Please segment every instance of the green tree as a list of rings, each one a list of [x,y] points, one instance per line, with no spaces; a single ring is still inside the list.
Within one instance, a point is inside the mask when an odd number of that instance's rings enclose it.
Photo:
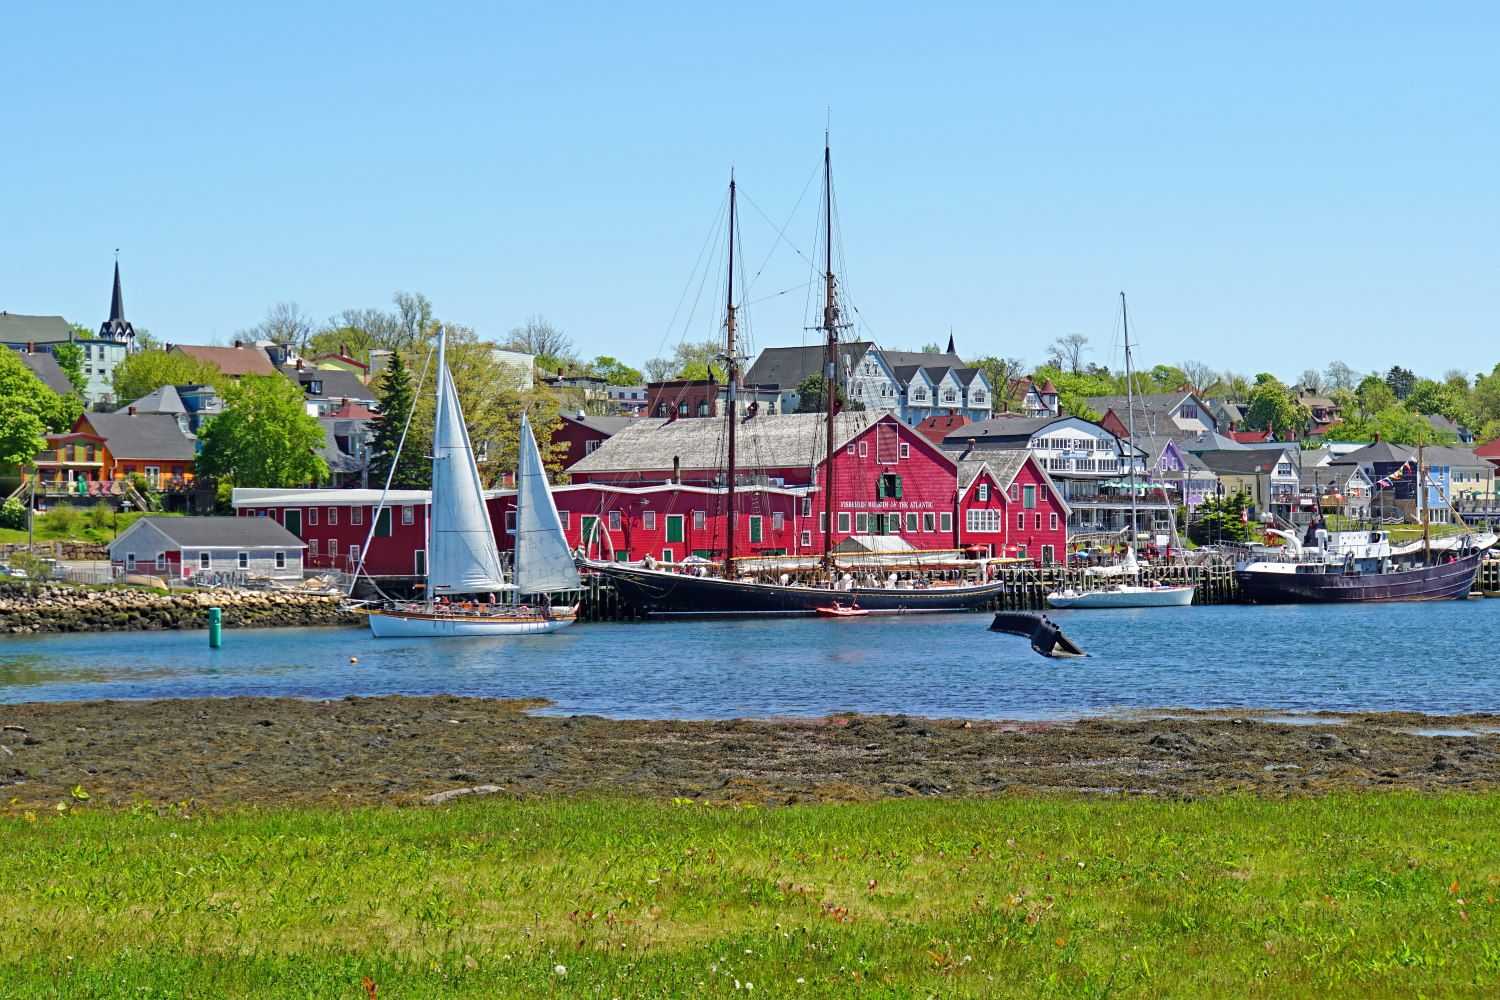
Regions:
[[[1252,527],[1246,515],[1251,503],[1251,497],[1242,491],[1231,495],[1206,497],[1196,510],[1196,517],[1188,529],[1188,537],[1197,545],[1248,542],[1252,536]]]
[[[380,414],[370,446],[369,466],[371,483],[383,486],[394,459],[397,469],[391,480],[392,487],[399,489],[424,489],[430,486],[430,465],[426,460],[424,447],[409,441],[407,447],[398,454],[398,447],[414,403],[410,372],[400,354],[394,352],[378,384]]]
[[[96,332],[90,327],[80,324],[74,323],[70,323],[70,327],[76,340],[92,340],[96,339]]]
[[[986,356],[974,361],[973,366],[983,371],[990,384],[994,397],[993,401],[995,412],[1001,412],[1002,405],[1015,401],[1015,387],[1026,371],[1022,358]]]
[[[1413,371],[1400,366],[1393,366],[1385,376],[1385,381],[1398,400],[1404,401],[1412,390],[1416,382],[1416,377]]]
[[[826,413],[827,398],[823,374],[817,373],[806,377],[797,387],[798,401],[796,413]],[[862,402],[856,401],[852,404],[848,401],[843,386],[837,385],[835,404],[839,412],[852,412],[861,411],[865,408]]]
[[[1175,366],[1160,364],[1153,367],[1149,373],[1153,391],[1166,392],[1174,392],[1192,383],[1184,370]]]
[[[1379,375],[1370,375],[1361,380],[1355,392],[1355,397],[1358,404],[1359,417],[1363,420],[1370,420],[1378,413],[1397,404],[1397,399],[1395,394]]]
[[[301,486],[322,480],[329,474],[327,465],[317,452],[326,439],[320,422],[305,412],[301,387],[280,375],[274,376],[245,376],[225,390],[225,411],[209,420],[199,434],[202,450],[197,466],[201,475],[245,487],[280,488]]]
[[[723,366],[719,359],[724,347],[716,340],[708,340],[699,342],[684,342],[677,345],[671,358],[654,358],[646,361],[644,373],[649,381],[659,381],[671,379],[693,379],[704,380],[710,377],[723,381]]]
[[[603,378],[611,385],[623,386],[638,385],[644,381],[642,372],[613,357],[601,355],[595,358],[587,367],[591,374]]]
[[[29,467],[46,443],[45,436],[49,428],[48,415],[57,408],[58,396],[40,382],[14,351],[0,349],[0,467],[12,469]]]
[[[67,376],[75,391],[82,395],[88,383],[83,371],[83,351],[76,343],[61,343],[54,346],[52,352],[54,358]]]
[[[113,382],[116,399],[129,402],[138,399],[165,385],[210,384],[224,391],[225,379],[218,369],[183,354],[157,350],[146,350],[127,355],[114,370]]]
[[[1257,374],[1255,385],[1250,392],[1246,411],[1245,424],[1248,429],[1259,430],[1271,429],[1284,439],[1302,435],[1310,416],[1307,409],[1299,404],[1288,388],[1270,373]]]

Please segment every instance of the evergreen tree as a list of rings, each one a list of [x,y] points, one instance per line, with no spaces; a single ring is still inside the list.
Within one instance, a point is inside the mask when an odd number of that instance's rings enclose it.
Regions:
[[[424,489],[430,486],[430,468],[417,434],[413,434],[398,457],[398,447],[414,405],[413,391],[409,371],[398,351],[392,355],[380,382],[380,418],[371,442],[369,460],[371,485],[383,487],[393,461],[397,463],[390,487],[397,489]]]

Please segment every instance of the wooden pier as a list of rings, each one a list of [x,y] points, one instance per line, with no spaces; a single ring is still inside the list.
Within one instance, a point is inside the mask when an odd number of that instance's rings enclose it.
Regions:
[[[1045,608],[1045,594],[1064,588],[1090,589],[1099,586],[1099,580],[1080,568],[1012,566],[999,569],[996,578],[1005,584],[1003,591],[985,610],[1040,610]],[[1239,599],[1231,563],[1221,562],[1198,566],[1173,565],[1141,568],[1139,580],[1176,585],[1195,586],[1194,604],[1233,604]],[[598,573],[584,576],[580,615],[582,621],[630,621],[644,618],[643,611],[624,602],[610,584]],[[1500,575],[1500,561],[1490,564]]]

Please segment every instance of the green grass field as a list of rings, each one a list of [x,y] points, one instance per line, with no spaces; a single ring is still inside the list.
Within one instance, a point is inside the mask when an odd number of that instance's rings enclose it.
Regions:
[[[382,997],[606,996],[1339,997],[1494,996],[1499,988],[1500,796],[1368,794],[1284,801],[1229,797],[1190,802],[1019,797],[985,801],[909,801],[751,809],[634,801],[472,802],[434,809],[365,809],[198,815],[94,812],[85,801],[65,813],[0,819],[0,997],[366,997],[365,976]]]
[[[147,512],[135,511],[116,513],[101,507],[102,513],[95,513],[92,507],[67,505],[68,511],[60,515],[55,512],[64,504],[54,503],[51,509],[37,515],[33,527],[35,540],[39,542],[68,541],[107,544],[116,536],[116,531],[122,533]],[[0,543],[26,543],[28,536],[25,527],[18,529],[0,528]],[[158,513],[149,516],[175,516]]]

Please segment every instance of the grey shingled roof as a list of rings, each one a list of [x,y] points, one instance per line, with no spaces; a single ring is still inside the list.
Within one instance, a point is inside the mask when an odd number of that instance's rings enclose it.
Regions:
[[[340,369],[323,370],[306,368],[299,370],[294,367],[284,367],[280,370],[290,379],[300,384],[306,396],[312,399],[334,400],[338,399],[375,400],[376,393],[351,372]],[[310,387],[311,382],[321,382],[321,391],[313,392]]]
[[[1171,420],[1169,414],[1182,401],[1191,397],[1192,393],[1175,392],[1137,395],[1133,400],[1137,432],[1155,435],[1170,433],[1176,426]],[[1091,397],[1086,400],[1088,406],[1102,417],[1108,410],[1113,410],[1121,422],[1129,426],[1129,420],[1127,416],[1129,400],[1125,395]],[[1211,413],[1202,412],[1209,422],[1216,422]]]
[[[721,420],[640,418],[601,443],[598,448],[565,470],[569,473],[639,472],[672,470],[675,458],[687,470],[718,468],[725,463],[725,425]],[[762,415],[739,423],[737,433],[737,452],[740,468],[811,467],[823,461],[825,430],[823,414]],[[836,448],[873,424],[882,416],[873,412],[843,412],[834,419]]]
[[[1399,464],[1415,457],[1416,449],[1384,441],[1380,441],[1344,455],[1336,459],[1334,464]]]
[[[971,439],[978,445],[982,446],[994,442],[1018,442],[1022,446],[1036,433],[1047,426],[1072,418],[1064,417],[1042,417],[998,416],[982,421],[966,424],[943,439],[943,447],[949,449],[966,447]]]
[[[175,386],[165,385],[115,411],[117,413],[127,414],[132,406],[139,413],[157,413],[184,414],[188,412]]]
[[[962,368],[966,365],[959,356],[953,353],[916,352],[881,350],[881,354],[892,368],[911,366],[944,370],[951,368]]]
[[[181,461],[192,460],[195,456],[195,439],[182,432],[177,416],[165,413],[103,413],[91,412],[84,414],[84,418],[100,437],[104,438],[111,454],[118,459],[161,459]]]
[[[747,384],[761,386],[776,386],[785,391],[794,389],[809,376],[822,373],[826,348],[822,345],[801,347],[764,348],[742,380]],[[839,345],[840,364],[852,367],[858,365],[873,345],[866,341]]]
[[[1002,489],[1007,487],[1025,463],[1029,453],[1023,450],[986,453],[983,459],[965,459],[958,462],[958,490],[966,490],[986,467],[992,476]]]
[[[1261,450],[1249,450],[1235,451],[1225,450],[1223,451],[1205,451],[1198,454],[1199,458],[1206,467],[1215,473],[1236,474],[1268,474],[1272,472],[1284,453]]]
[[[22,361],[40,381],[55,393],[64,396],[73,394],[77,391],[53,355],[49,353],[23,353],[18,354]]]
[[[276,520],[270,517],[211,516],[207,517],[148,517],[140,519],[160,531],[178,545],[189,547],[246,547],[305,548],[305,543]]]
[[[62,316],[38,316],[0,312],[0,343],[13,345],[65,343],[72,340],[72,331],[67,321]]]
[[[1196,454],[1186,449],[1177,438],[1170,435],[1149,436],[1139,434],[1129,442],[1143,453],[1148,467],[1154,468],[1159,461],[1169,442],[1175,444],[1190,470],[1211,471]]]

